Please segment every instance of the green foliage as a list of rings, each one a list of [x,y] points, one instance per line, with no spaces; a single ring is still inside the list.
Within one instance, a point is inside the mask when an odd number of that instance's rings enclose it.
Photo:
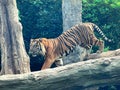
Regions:
[[[107,48],[108,45],[110,49],[115,49],[120,48],[120,24],[119,26],[120,22],[120,1],[118,0],[83,0],[83,6],[82,10],[83,8],[82,16],[83,22],[91,22],[95,23],[100,27],[107,37],[108,37],[114,40],[114,43],[107,43],[105,44]]]
[[[59,36],[62,31],[62,21],[61,4],[61,0],[46,0],[48,1],[44,0],[17,0],[18,6],[20,13],[21,22],[23,26],[23,34],[25,42],[26,47],[27,51],[29,47],[29,42],[31,38],[42,38],[40,37],[53,38]]]
[[[105,52],[109,51],[109,47],[105,47],[107,48],[104,48],[104,52]]]

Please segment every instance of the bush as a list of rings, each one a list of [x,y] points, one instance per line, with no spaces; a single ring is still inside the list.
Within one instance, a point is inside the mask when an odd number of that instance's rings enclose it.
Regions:
[[[113,38],[114,43],[107,43],[105,44],[107,48],[109,46],[110,49],[115,49],[120,48],[120,38],[117,37],[120,37],[120,24],[119,26],[120,20],[120,1],[116,0],[83,0],[83,6],[82,10],[83,8],[82,16],[83,22],[92,22],[96,24],[100,27],[107,37],[111,38],[112,40]]]

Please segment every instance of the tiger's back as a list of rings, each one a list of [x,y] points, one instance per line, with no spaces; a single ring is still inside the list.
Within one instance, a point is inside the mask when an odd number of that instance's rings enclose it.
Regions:
[[[84,24],[79,24],[74,26],[69,30],[68,30],[65,32],[55,39],[56,40],[57,38],[57,40],[59,43],[57,47],[55,48],[60,48],[55,52],[59,51],[62,57],[62,54],[66,53],[67,54],[72,50],[78,45],[79,45],[87,49],[89,49],[94,45],[96,45],[100,47],[99,52],[102,52],[104,47],[104,44],[102,40],[98,40],[95,36],[94,31],[94,25],[96,24],[90,23],[82,23]],[[104,35],[103,33],[102,35]]]
[[[72,27],[71,29],[67,31],[62,34],[57,38],[56,38],[59,43],[57,48],[59,48],[59,51],[62,53],[68,52],[72,50],[78,45],[83,46],[81,47],[86,47],[84,46],[90,44],[89,40],[90,42],[90,35],[94,32],[90,30],[88,31],[87,27],[82,26],[84,25],[80,25],[78,26]],[[63,47],[64,51],[62,51],[62,49]],[[80,26],[80,30],[79,28]]]

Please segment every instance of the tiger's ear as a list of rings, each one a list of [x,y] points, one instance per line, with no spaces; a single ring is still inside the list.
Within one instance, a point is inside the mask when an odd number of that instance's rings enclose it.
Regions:
[[[35,39],[30,39],[30,42],[33,42],[34,40]]]
[[[39,41],[42,42],[42,38],[39,38]]]
[[[39,41],[36,39],[32,39],[29,41],[34,42]]]

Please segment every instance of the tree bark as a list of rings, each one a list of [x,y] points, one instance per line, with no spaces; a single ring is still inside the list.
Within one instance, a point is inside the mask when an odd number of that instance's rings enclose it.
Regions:
[[[19,21],[18,16],[18,12],[16,4],[16,0],[0,0],[0,8],[1,14],[0,19],[1,17],[1,35],[0,33],[1,41],[1,48],[2,60],[1,64],[2,62],[2,67],[1,74],[17,74],[30,72],[29,58],[25,50],[25,49],[22,33],[22,26],[20,22]]]
[[[10,90],[8,89],[15,90],[52,90],[72,90],[71,87],[76,86],[80,88],[79,90],[83,90],[84,88],[93,87],[99,86],[110,85],[120,84],[120,56],[115,56],[117,57],[103,58],[102,58],[94,60],[90,60],[77,63],[71,64],[64,66],[59,67],[52,69],[48,69],[41,71],[36,72],[32,72],[28,74],[16,75],[6,75],[0,76],[0,90]]]
[[[63,23],[63,30],[66,31],[67,30],[74,25],[79,23],[82,22],[82,15],[81,17],[82,10],[82,0],[62,0],[62,9]]]
[[[62,0],[62,9],[63,23],[63,31],[66,31],[67,30],[76,24],[83,22],[82,21],[82,15],[81,17],[82,9],[82,0]],[[84,58],[87,52],[85,51],[87,50],[79,46],[78,45],[72,53],[66,57],[63,57],[63,61],[64,65],[67,64],[75,62],[82,61]]]

